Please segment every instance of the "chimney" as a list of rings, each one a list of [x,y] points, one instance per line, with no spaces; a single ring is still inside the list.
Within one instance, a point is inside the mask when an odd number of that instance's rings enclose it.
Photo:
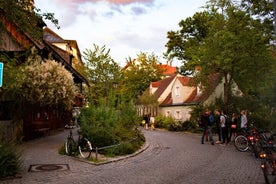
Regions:
[[[196,67],[195,65],[195,73],[200,72],[202,70],[201,66],[197,65]]]
[[[33,12],[34,8],[34,3],[35,5],[34,0],[23,0],[22,3],[26,9],[30,11],[31,12]]]

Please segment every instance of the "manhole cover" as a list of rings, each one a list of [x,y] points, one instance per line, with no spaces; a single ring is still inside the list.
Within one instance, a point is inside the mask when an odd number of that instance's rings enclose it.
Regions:
[[[67,164],[36,164],[34,165],[30,165],[29,170],[27,171],[32,172],[38,172],[53,171],[64,171],[69,170],[69,165]]]

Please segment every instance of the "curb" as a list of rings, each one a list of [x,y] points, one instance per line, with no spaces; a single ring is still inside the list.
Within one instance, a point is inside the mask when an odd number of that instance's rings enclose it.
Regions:
[[[145,151],[149,146],[149,145],[150,144],[146,143],[140,148],[142,149],[140,149],[134,153],[129,155],[121,156],[113,158],[108,157],[105,159],[108,159],[103,161],[97,162],[95,162],[79,158],[73,157],[72,158],[76,160],[84,162],[90,164],[98,166],[98,165],[102,165],[116,162],[130,158],[135,156]]]

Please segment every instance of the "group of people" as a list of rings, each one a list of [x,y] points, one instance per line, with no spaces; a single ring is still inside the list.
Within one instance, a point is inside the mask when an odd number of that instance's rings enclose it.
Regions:
[[[219,111],[220,110],[215,110],[213,115],[209,109],[206,109],[204,113],[201,115],[200,119],[200,123],[203,129],[202,137],[201,139],[201,143],[204,144],[204,140],[208,141],[209,140],[210,141],[212,145],[214,145],[214,141],[211,129],[211,127],[214,123],[216,127],[216,132],[218,135],[218,140],[215,142],[218,143],[223,144],[228,143],[232,140],[232,136],[235,137],[237,133],[239,118],[237,113],[232,113],[232,117],[228,117],[223,110]],[[241,114],[240,119],[240,128],[246,128],[247,126],[247,118],[246,111],[242,110],[240,114]]]

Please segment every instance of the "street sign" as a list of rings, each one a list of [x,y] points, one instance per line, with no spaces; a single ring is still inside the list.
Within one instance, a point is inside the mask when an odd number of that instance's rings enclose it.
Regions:
[[[0,87],[2,87],[3,75],[3,67],[4,65],[1,61],[0,64]]]

